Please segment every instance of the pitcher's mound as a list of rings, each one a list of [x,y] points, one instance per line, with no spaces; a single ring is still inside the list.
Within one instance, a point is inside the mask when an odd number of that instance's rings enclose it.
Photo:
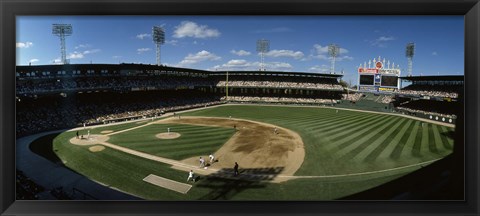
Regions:
[[[165,132],[167,133],[160,133],[156,135],[157,138],[162,139],[175,139],[181,136],[181,134],[179,133],[173,132],[169,132],[171,133]]]
[[[89,147],[89,150],[92,152],[99,152],[104,150],[105,148],[105,147],[100,145],[96,145],[96,146]]]

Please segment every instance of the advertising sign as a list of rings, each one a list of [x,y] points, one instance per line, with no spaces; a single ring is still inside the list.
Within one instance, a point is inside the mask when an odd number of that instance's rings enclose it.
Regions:
[[[393,74],[397,75],[400,74],[400,70],[398,69],[380,69],[378,72],[382,74]]]
[[[378,69],[370,68],[359,68],[358,71],[360,73],[378,73]]]
[[[396,90],[394,88],[390,88],[380,87],[379,90],[382,91],[389,92],[393,92]]]
[[[372,86],[361,86],[360,85],[359,90],[366,91],[373,91],[375,88]]]

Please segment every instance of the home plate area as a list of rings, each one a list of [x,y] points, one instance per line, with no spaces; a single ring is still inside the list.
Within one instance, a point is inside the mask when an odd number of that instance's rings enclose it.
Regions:
[[[154,185],[162,187],[171,190],[184,194],[189,193],[187,192],[191,189],[192,185],[187,184],[175,181],[151,174],[146,177],[142,180]]]

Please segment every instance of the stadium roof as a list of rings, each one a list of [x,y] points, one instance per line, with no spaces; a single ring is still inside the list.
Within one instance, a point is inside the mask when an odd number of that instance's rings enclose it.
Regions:
[[[43,65],[21,66],[16,66],[16,72],[47,71],[55,72],[65,70],[79,70],[81,69],[86,70],[90,69],[99,70],[161,70],[172,71],[187,72],[203,74],[216,75],[226,75],[227,71],[211,71],[194,69],[186,68],[181,68],[165,66],[161,65],[162,66],[147,64],[120,63],[122,64],[76,64],[54,65]],[[343,77],[343,74],[337,74],[296,72],[268,71],[228,71],[229,75],[257,75],[264,76],[262,75],[271,76],[294,76],[309,77],[332,78],[339,78]]]
[[[343,77],[343,74],[337,74],[321,73],[317,73],[297,72],[291,72],[273,71],[212,71],[211,74],[214,75],[224,75],[228,72],[230,76],[231,75],[272,75],[279,76],[277,75],[284,76],[295,76],[314,77],[335,78],[339,78]]]
[[[464,75],[445,75],[441,76],[416,76],[404,77],[400,77],[400,79],[410,81],[464,81]]]
[[[17,72],[32,71],[54,71],[63,70],[86,69],[97,69],[101,70],[105,69],[112,70],[167,70],[187,72],[192,72],[205,74],[210,72],[209,71],[201,70],[186,68],[181,68],[171,67],[160,65],[162,66],[147,64],[120,63],[122,64],[82,64],[48,65],[21,66],[16,66]]]

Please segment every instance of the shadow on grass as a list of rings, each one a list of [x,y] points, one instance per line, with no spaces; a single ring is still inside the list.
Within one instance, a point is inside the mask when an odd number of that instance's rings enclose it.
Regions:
[[[455,131],[453,130],[451,131],[441,132],[440,134],[443,136],[445,136],[452,139],[455,139]]]
[[[454,159],[451,155],[411,173],[381,185],[355,194],[340,198],[340,200],[459,200],[463,199],[463,193],[458,194],[459,187],[452,184],[452,161]],[[460,189],[464,189],[461,186]]]
[[[207,176],[202,177],[200,182],[194,186],[201,188],[206,188],[211,189],[209,193],[199,198],[201,200],[230,200],[234,196],[239,193],[247,189],[263,188],[267,186],[266,185],[283,171],[284,167],[274,167],[270,168],[262,168],[240,169],[238,176],[234,176],[233,169],[226,168],[214,173]]]

